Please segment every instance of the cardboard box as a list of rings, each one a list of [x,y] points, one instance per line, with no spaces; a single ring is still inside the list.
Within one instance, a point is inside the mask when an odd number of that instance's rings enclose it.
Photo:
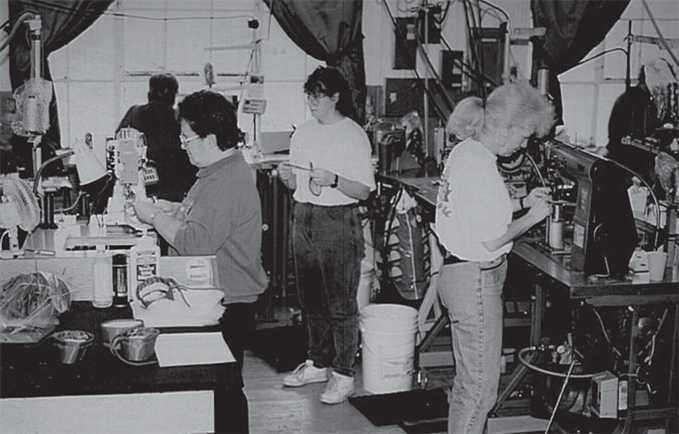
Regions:
[[[597,374],[592,377],[592,381],[591,394],[592,392],[591,407],[592,413],[601,418],[617,418],[618,402],[618,378],[612,373],[606,371],[601,373]]]

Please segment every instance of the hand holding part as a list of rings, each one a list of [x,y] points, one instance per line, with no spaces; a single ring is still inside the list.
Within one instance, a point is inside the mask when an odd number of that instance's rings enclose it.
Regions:
[[[155,201],[155,205],[163,211],[168,213],[172,213],[178,204],[164,199],[159,199]]]
[[[134,208],[138,219],[143,223],[152,224],[153,219],[158,212],[162,212],[163,210],[149,201],[136,201],[134,204]]]
[[[549,216],[551,211],[551,207],[547,199],[543,198],[535,201],[528,211],[527,215],[531,216],[534,220],[536,224]]]
[[[523,199],[523,206],[526,208],[532,208],[538,201],[543,200],[548,200],[550,197],[550,189],[547,187],[539,187],[532,189],[528,196]]]
[[[336,174],[325,169],[315,168],[310,173],[311,179],[317,184],[321,186],[332,186],[335,182]]]

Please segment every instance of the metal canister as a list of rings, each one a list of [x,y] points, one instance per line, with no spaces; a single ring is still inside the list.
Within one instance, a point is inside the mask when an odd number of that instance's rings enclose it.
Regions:
[[[113,302],[114,306],[121,307],[127,306],[129,302],[128,277],[128,266],[127,255],[123,254],[116,254],[112,256],[113,278],[113,285],[114,297]]]
[[[552,203],[551,212],[548,224],[548,243],[550,248],[560,250],[564,248],[563,237],[563,226],[564,224],[562,214],[563,204],[559,203]]]

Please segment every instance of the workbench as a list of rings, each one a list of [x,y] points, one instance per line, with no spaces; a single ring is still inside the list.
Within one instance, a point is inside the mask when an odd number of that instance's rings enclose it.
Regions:
[[[241,432],[247,429],[247,403],[235,363],[165,367],[155,364],[148,366],[130,366],[117,359],[102,342],[99,324],[112,319],[132,317],[131,309],[113,307],[105,309],[94,309],[89,301],[73,302],[70,310],[61,316],[57,330],[84,330],[95,334],[95,342],[86,352],[82,360],[70,365],[61,363],[56,356],[49,337],[40,343],[31,345],[11,344],[0,344],[0,416],[2,432],[91,433],[95,432],[138,433],[170,433]],[[161,333],[196,331],[219,331],[217,326],[211,328],[163,329]]]
[[[55,229],[38,229],[29,235],[24,245],[26,252],[23,257],[0,260],[0,284],[21,273],[49,272],[63,280],[71,292],[71,308],[59,316],[59,322],[53,332],[64,330],[82,330],[95,334],[94,343],[87,349],[83,359],[73,364],[63,364],[58,358],[50,335],[43,336],[41,340],[27,344],[20,341],[0,343],[0,432],[89,433],[97,432],[136,433],[168,433],[245,432],[248,426],[248,408],[238,364],[232,363],[212,363],[160,367],[157,363],[147,366],[131,366],[118,359],[102,342],[100,323],[113,319],[134,317],[131,306],[96,309],[91,302],[95,283],[93,269],[94,245],[103,244],[113,251],[124,252],[136,243],[138,236],[120,228],[110,227],[108,233],[94,233],[87,227],[76,225],[67,230],[67,237],[60,236]],[[211,265],[211,285],[219,286],[215,256],[193,257],[161,256],[159,266],[161,275],[191,286],[190,265],[199,260]],[[160,327],[161,335],[169,333],[220,333],[222,328],[217,324],[207,323],[203,325]]]
[[[677,321],[679,317],[679,273],[677,268],[666,268],[663,280],[653,282],[644,277],[632,279],[603,277],[595,278],[569,269],[569,255],[553,255],[543,249],[535,237],[529,235],[516,242],[510,256],[510,266],[524,278],[524,283],[531,286],[532,293],[530,346],[539,346],[545,335],[544,328],[554,328],[550,322],[559,320],[548,309],[549,303],[554,303],[554,299],[565,300],[568,305],[559,308],[569,308],[573,313],[583,306],[628,308],[632,314],[631,324],[638,324],[640,307],[654,305],[667,306],[672,312],[670,326],[673,334],[668,376],[669,388],[664,403],[641,407],[637,407],[634,380],[638,363],[639,327],[633,326],[630,332],[626,374],[629,379],[627,409],[619,419],[614,432],[629,432],[633,423],[646,420],[666,419],[669,426],[677,427],[677,343],[679,332]],[[529,370],[523,363],[513,371],[509,384],[500,392],[495,410],[499,409],[517,385],[523,381]],[[548,293],[553,295],[548,302]]]
[[[632,311],[631,324],[637,324],[640,306],[667,305],[672,311],[669,327],[673,328],[673,347],[669,364],[672,368],[668,375],[669,389],[664,405],[637,407],[634,381],[629,381],[627,409],[619,418],[614,432],[629,432],[633,423],[645,420],[665,419],[670,426],[677,427],[677,344],[679,337],[677,322],[679,315],[679,271],[668,263],[663,280],[651,282],[647,275],[636,275],[630,279],[602,277],[595,278],[570,269],[570,254],[552,254],[538,241],[544,238],[544,230],[537,229],[518,240],[509,256],[509,273],[505,288],[505,294],[517,290],[508,286],[520,286],[519,291],[530,293],[529,317],[525,320],[529,329],[528,346],[539,346],[545,337],[545,332],[563,326],[554,322],[562,320],[547,310],[552,301],[547,294],[555,295],[566,304],[567,318],[581,306],[606,307],[623,307]],[[421,339],[418,345],[418,352],[427,347],[446,325],[447,315],[441,311],[436,295],[438,265],[442,263],[438,249],[432,246],[432,271],[431,282],[419,310]],[[378,177],[378,181],[388,184],[400,184],[415,197],[429,215],[429,221],[433,222],[439,178],[414,178],[391,174]],[[529,368],[517,362],[501,386],[498,400],[491,414],[495,416],[512,404],[509,399],[519,386],[531,377]],[[634,326],[630,333],[627,367],[629,378],[634,378],[637,365],[639,330]],[[432,324],[430,320],[432,309],[437,320]],[[433,235],[430,242],[437,243]],[[506,321],[505,327],[513,326]]]

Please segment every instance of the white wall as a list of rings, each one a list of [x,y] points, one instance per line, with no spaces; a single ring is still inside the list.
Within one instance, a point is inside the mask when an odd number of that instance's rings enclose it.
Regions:
[[[58,97],[63,144],[67,146],[91,131],[97,138],[111,135],[118,121],[130,105],[145,102],[149,75],[160,70],[168,70],[178,75],[181,94],[204,88],[203,67],[207,61],[212,63],[216,73],[241,72],[247,70],[250,50],[205,50],[210,47],[223,47],[249,43],[253,38],[253,32],[247,28],[247,17],[257,18],[261,24],[256,37],[262,38],[261,70],[265,76],[265,95],[268,100],[267,110],[262,119],[262,131],[290,130],[291,124],[299,124],[309,117],[301,87],[305,78],[320,63],[306,55],[290,41],[259,0],[120,0],[113,3],[107,13],[75,41],[49,56]],[[572,140],[582,144],[602,144],[606,143],[608,115],[615,99],[624,89],[625,55],[615,51],[561,75],[566,129]],[[393,69],[394,31],[386,4],[394,16],[405,16],[421,3],[415,0],[377,0],[364,0],[364,44],[367,84],[384,86],[386,78],[417,78],[415,71]],[[633,0],[621,20],[613,29],[605,41],[590,54],[617,47],[626,48],[627,21],[633,19],[633,33],[657,37],[640,0]],[[464,14],[461,2],[453,1],[443,28],[443,36],[453,49],[468,51]],[[666,38],[679,38],[679,3],[675,0],[648,1]],[[529,0],[503,0],[493,2],[509,16],[510,29],[532,27]],[[517,67],[522,78],[530,75],[531,45],[511,44],[509,64]],[[632,51],[632,76],[634,80],[643,61],[660,53],[657,47],[646,44],[634,44]],[[0,90],[10,90],[8,50],[0,54]],[[497,27],[503,14],[491,8],[483,7],[483,27]],[[219,89],[238,87],[238,79],[217,76]],[[428,45],[433,64],[439,67],[441,46]],[[252,130],[252,116],[241,116],[242,128]],[[0,22],[7,19],[7,2],[0,2]],[[422,78],[428,73],[420,57],[417,70]]]
[[[626,55],[620,51],[613,51],[560,75],[564,105],[564,120],[571,142],[584,146],[604,146],[608,140],[608,121],[612,107],[616,98],[625,91]],[[641,0],[632,0],[629,6],[601,44],[593,49],[584,59],[606,51],[618,48],[627,49],[628,24],[632,22],[632,34],[657,37],[658,35]],[[647,2],[660,29],[665,38],[677,40],[679,36],[679,0],[654,0]],[[648,60],[659,57],[663,57],[672,62],[667,52],[652,44],[634,43],[631,50],[631,73],[632,85],[636,84],[641,66]],[[675,45],[673,51],[675,56],[679,56],[679,46]]]

